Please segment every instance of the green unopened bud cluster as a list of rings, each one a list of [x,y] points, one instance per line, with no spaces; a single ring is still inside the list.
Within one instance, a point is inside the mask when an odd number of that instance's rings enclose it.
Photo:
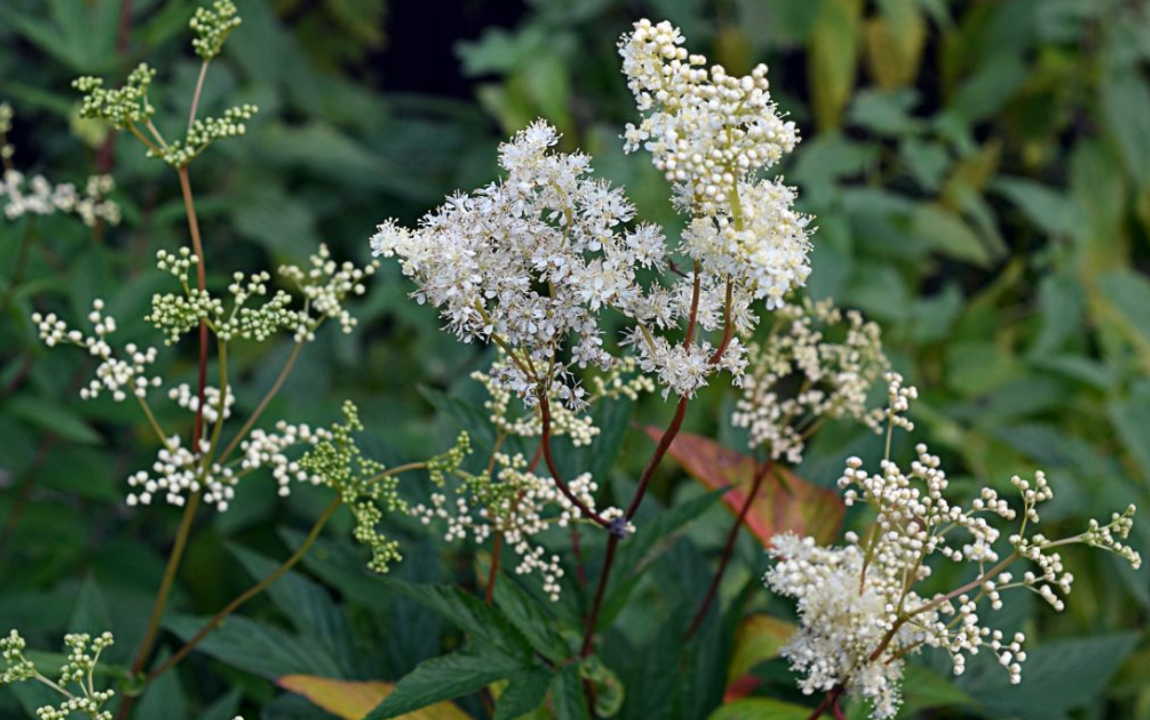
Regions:
[[[242,22],[234,3],[229,0],[216,0],[211,7],[198,7],[188,25],[195,35],[192,44],[194,52],[208,62],[219,54],[227,37]]]
[[[94,638],[84,632],[65,635],[65,660],[60,669],[58,679],[53,681],[39,672],[34,663],[23,654],[27,643],[14,628],[6,637],[0,639],[0,654],[5,666],[0,673],[0,685],[36,680],[60,695],[62,700],[56,705],[46,705],[35,709],[38,720],[67,720],[77,714],[96,720],[111,720],[112,712],[103,708],[114,695],[114,691],[95,689],[93,675],[102,651],[114,643],[112,633],[105,632]],[[69,690],[72,685],[79,690]]]
[[[160,156],[170,165],[177,168],[184,167],[209,147],[215,140],[240,136],[246,132],[246,122],[258,112],[258,107],[251,104],[244,104],[227,109],[222,117],[211,117],[196,119],[190,127],[184,140],[176,141],[160,147],[159,151],[150,150],[150,154]]]
[[[105,120],[118,129],[128,129],[135,124],[146,124],[155,113],[155,108],[148,99],[148,90],[157,72],[145,63],[141,63],[129,74],[125,85],[117,89],[105,89],[103,79],[90,76],[83,76],[73,80],[73,87],[84,94],[80,111],[81,117]]]

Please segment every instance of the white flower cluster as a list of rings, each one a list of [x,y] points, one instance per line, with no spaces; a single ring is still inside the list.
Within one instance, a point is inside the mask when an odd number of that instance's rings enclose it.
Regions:
[[[0,161],[5,169],[0,177],[0,197],[4,203],[4,215],[11,221],[27,215],[51,215],[57,213],[76,214],[86,226],[92,227],[100,220],[110,225],[117,225],[121,219],[120,206],[107,198],[114,188],[114,181],[110,175],[93,175],[88,178],[82,197],[73,184],[65,183],[54,185],[42,175],[37,175],[28,180],[25,175],[14,168],[11,163],[15,151],[12,144],[7,141],[7,136],[11,129],[12,109],[7,103],[0,103]]]
[[[142,469],[128,476],[127,483],[131,489],[126,499],[128,506],[151,505],[153,500],[160,497],[169,504],[179,507],[184,506],[189,496],[203,490],[203,500],[221,512],[226,511],[235,493],[234,488],[239,478],[231,468],[212,462],[208,468],[204,459],[210,456],[211,444],[206,438],[200,441],[197,453],[183,446],[179,437],[174,435],[164,441],[152,466],[154,477]]]
[[[123,357],[117,357],[105,337],[116,330],[117,325],[114,317],[104,313],[104,300],[97,298],[93,302],[88,318],[93,328],[93,335],[86,335],[77,329],[69,329],[66,323],[53,313],[42,315],[38,312],[32,315],[33,322],[37,324],[40,339],[50,348],[63,341],[85,348],[91,355],[100,359],[93,378],[80,392],[82,399],[94,399],[106,390],[117,403],[125,400],[130,394],[141,399],[145,398],[149,387],[159,387],[162,381],[160,377],[147,375],[148,367],[156,361],[156,349],[152,347],[143,349],[130,342],[124,348]]]
[[[11,221],[26,215],[51,215],[56,213],[75,214],[87,226],[91,227],[100,221],[116,226],[122,218],[118,204],[105,198],[115,186],[112,177],[107,175],[91,176],[86,183],[84,195],[80,195],[71,183],[54,185],[43,176],[36,175],[26,182],[25,176],[17,170],[5,170],[0,187],[0,197],[5,199],[4,214]]]
[[[765,298],[769,308],[778,306],[791,289],[804,283],[810,271],[808,229],[810,218],[794,211],[795,191],[778,181],[754,178],[756,173],[775,164],[799,142],[795,123],[782,121],[770,96],[766,65],[757,65],[749,76],[731,77],[719,64],[705,70],[706,57],[687,53],[680,30],[664,20],[656,25],[643,18],[620,42],[623,70],[644,120],[637,126],[628,124],[625,134],[625,150],[648,149],[656,165],[673,185],[678,207],[694,216],[683,235],[685,249],[693,258],[704,262],[709,272],[726,277],[755,298]]]
[[[749,371],[743,379],[743,393],[732,416],[732,425],[749,429],[749,442],[752,447],[764,447],[772,461],[783,458],[792,463],[800,463],[806,439],[826,419],[852,418],[866,424],[877,432],[882,430],[883,410],[868,410],[866,402],[870,389],[889,364],[883,352],[879,327],[874,322],[866,322],[856,310],[841,311],[828,300],[816,302],[806,298],[802,304],[786,304],[775,312],[772,333],[761,343],[749,347]]]
[[[417,300],[438,306],[448,326],[462,341],[493,339],[511,353],[524,355],[508,373],[506,388],[525,396],[566,368],[554,365],[557,348],[572,337],[572,360],[580,366],[611,367],[614,359],[604,347],[597,315],[602,308],[613,307],[633,316],[643,303],[644,292],[636,280],[636,269],[652,267],[663,261],[664,243],[659,231],[646,225],[625,233],[621,226],[633,218],[634,209],[620,190],[589,176],[590,162],[586,155],[548,152],[559,142],[555,128],[538,120],[500,147],[500,164],[508,176],[471,194],[451,196],[443,207],[425,217],[416,232],[398,226],[390,220],[382,224],[371,241],[374,254],[400,257],[404,273],[418,282]]]
[[[185,167],[196,157],[201,154],[216,140],[241,136],[246,133],[246,122],[258,112],[258,107],[251,104],[246,104],[228,108],[221,117],[195,118],[184,139],[162,144],[155,149],[149,149],[149,156],[160,157],[171,166],[178,168]]]
[[[57,680],[53,681],[39,672],[34,662],[23,655],[27,643],[14,628],[6,637],[0,637],[0,655],[5,667],[0,673],[0,686],[34,679],[62,697],[57,705],[45,705],[35,709],[38,720],[67,720],[75,714],[82,714],[92,720],[112,720],[112,712],[103,708],[115,694],[113,690],[99,690],[94,686],[93,676],[102,651],[114,643],[113,634],[105,632],[94,638],[84,633],[71,633],[64,636],[65,651]]]
[[[493,464],[499,468],[494,478],[485,475],[466,478],[461,491],[452,500],[446,492],[432,493],[430,506],[417,503],[409,512],[427,526],[434,521],[445,523],[444,539],[449,542],[472,539],[479,544],[499,532],[519,558],[514,572],[521,575],[537,572],[541,576],[543,592],[553,601],[558,601],[561,590],[559,580],[564,574],[558,555],[548,553],[535,537],[553,527],[566,528],[572,523],[584,519],[581,509],[558,490],[552,478],[538,475],[528,469],[528,461],[520,454],[494,453]],[[581,502],[603,519],[612,520],[623,515],[622,509],[611,507],[598,512],[595,508],[594,495],[598,487],[588,472],[569,481],[568,487]],[[634,526],[628,523],[625,532],[634,532]]]
[[[945,495],[949,483],[938,459],[920,444],[909,472],[905,473],[894,462],[883,460],[880,474],[867,474],[858,458],[850,458],[839,482],[848,505],[865,501],[878,515],[864,539],[849,531],[845,547],[820,548],[812,539],[786,534],[774,538],[771,553],[776,562],[764,580],[775,593],[795,598],[801,627],[782,653],[803,676],[799,684],[806,694],[840,687],[870,702],[872,718],[891,718],[899,708],[903,658],[925,646],[941,648],[950,653],[956,675],[964,672],[966,657],[986,648],[995,655],[1013,683],[1020,683],[1024,636],[1020,632],[1008,639],[1001,630],[986,626],[978,605],[985,599],[991,611],[1003,608],[1002,591],[1021,587],[1033,591],[1060,611],[1073,581],[1055,548],[1081,542],[1114,551],[1138,567],[1140,556],[1123,542],[1132,528],[1133,505],[1103,526],[1093,520],[1085,533],[1055,540],[1026,531],[1040,520],[1037,506],[1054,495],[1043,473],[1037,472],[1032,482],[1016,477],[1011,480],[1022,499],[1020,528],[1007,539],[1011,551],[1003,556],[996,548],[1002,534],[987,518],[1014,520],[1018,513],[993,488],[983,488],[967,507],[952,504]],[[932,574],[928,561],[934,553],[978,569],[974,579],[946,593],[922,596],[914,588]],[[915,393],[894,375],[889,382],[893,405],[887,416],[898,417]],[[1023,559],[1038,566],[1017,578],[1008,568]]]

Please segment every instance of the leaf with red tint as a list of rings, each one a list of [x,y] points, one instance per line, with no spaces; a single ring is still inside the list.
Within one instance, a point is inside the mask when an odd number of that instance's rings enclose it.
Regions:
[[[844,505],[836,492],[809,483],[777,464],[764,480],[744,522],[766,547],[775,534],[786,531],[812,536],[821,543],[826,544],[835,541],[844,513]],[[669,452],[689,473],[711,490],[729,486],[730,490],[723,495],[723,501],[731,512],[738,516],[752,485],[756,464],[753,458],[724,447],[709,438],[688,433],[680,433],[671,444]],[[662,429],[647,426],[646,431],[656,442],[662,436]]]

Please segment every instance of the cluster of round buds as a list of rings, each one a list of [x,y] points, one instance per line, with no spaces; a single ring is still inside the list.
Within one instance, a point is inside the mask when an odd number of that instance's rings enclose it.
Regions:
[[[879,418],[895,427],[899,427],[908,431],[913,431],[914,423],[906,415],[910,406],[910,402],[918,397],[917,389],[913,386],[903,386],[903,375],[893,371],[889,371],[883,374],[884,381],[888,383],[888,405],[884,410],[876,411],[875,420],[879,422]]]
[[[167,438],[151,468],[154,476],[143,470],[134,473],[126,480],[131,490],[126,499],[128,506],[149,505],[159,498],[171,505],[181,507],[185,505],[188,497],[202,490],[204,501],[221,512],[226,511],[235,493],[234,488],[239,479],[231,468],[213,462],[210,467],[205,467],[204,459],[211,447],[207,438],[200,440],[198,453],[183,447],[178,436]]]
[[[770,96],[766,65],[759,64],[745,77],[732,77],[718,64],[706,70],[706,57],[687,53],[681,32],[666,20],[655,24],[644,18],[634,24],[634,30],[620,40],[619,51],[623,59],[623,70],[644,120],[637,126],[627,125],[625,150],[630,151],[643,147],[653,153],[655,165],[677,189],[680,205],[696,214],[711,215],[730,212],[729,194],[756,170],[775,164],[783,155],[792,151],[799,139],[795,123],[782,121]]]
[[[1100,524],[1097,520],[1091,519],[1087,531],[1082,534],[1081,539],[1086,544],[1092,546],[1110,550],[1129,562],[1135,570],[1141,567],[1141,555],[1122,540],[1127,539],[1133,527],[1133,519],[1136,509],[1135,505],[1131,504],[1121,514],[1113,512],[1110,522],[1104,525]]]
[[[102,79],[89,76],[79,77],[73,81],[72,86],[84,94],[80,111],[81,117],[105,120],[118,129],[126,129],[139,123],[147,123],[155,112],[155,108],[150,103],[147,95],[149,87],[155,76],[155,70],[142,62],[130,73],[124,86],[118,89],[109,90],[103,87],[104,83]]]
[[[361,268],[349,260],[339,263],[333,260],[326,244],[321,244],[317,252],[309,258],[309,267],[306,271],[294,265],[282,265],[279,270],[282,276],[295,283],[305,299],[304,309],[297,314],[295,337],[297,342],[313,341],[317,327],[326,318],[338,319],[343,332],[350,333],[358,322],[342,304],[349,295],[361,296],[366,293],[365,281],[377,270],[378,262],[374,260]]]
[[[305,469],[298,461],[289,455],[289,449],[300,446],[309,447],[323,441],[333,440],[332,432],[323,428],[312,429],[308,424],[290,424],[282,420],[276,423],[274,433],[257,428],[241,444],[241,474],[245,475],[262,467],[268,467],[277,483],[277,494],[282,497],[290,495],[292,481],[317,485],[322,482],[322,477]]]
[[[94,638],[87,634],[76,633],[65,635],[65,651],[57,680],[53,682],[47,679],[24,654],[25,641],[14,628],[6,637],[0,639],[0,656],[4,660],[5,668],[0,674],[0,685],[36,679],[62,697],[57,705],[46,705],[36,708],[36,716],[42,720],[67,720],[77,712],[93,720],[111,720],[112,712],[102,709],[114,695],[114,690],[96,690],[91,680],[102,651],[114,643],[112,633],[105,632]],[[75,685],[75,690],[68,690],[70,685]]]
[[[110,175],[98,175],[89,177],[85,187],[85,193],[82,197],[71,183],[54,185],[41,175],[33,176],[25,188],[26,177],[16,169],[6,169],[0,179],[0,198],[4,198],[4,215],[11,221],[26,215],[50,215],[58,213],[75,214],[87,226],[91,227],[102,221],[110,225],[117,225],[122,217],[117,203],[105,198],[115,186]]]
[[[94,332],[89,336],[76,329],[69,329],[66,323],[53,313],[42,315],[38,312],[31,315],[38,328],[39,337],[49,348],[63,341],[85,348],[89,354],[100,359],[93,378],[80,392],[82,399],[94,399],[106,390],[117,403],[125,400],[130,394],[138,398],[144,398],[149,388],[161,385],[161,378],[147,376],[147,368],[156,361],[156,348],[141,349],[132,342],[124,347],[124,358],[116,357],[106,337],[116,330],[116,322],[113,316],[104,313],[104,301],[97,298],[93,302],[88,318]]]
[[[227,387],[225,396],[221,406],[221,394],[218,388],[208,385],[204,389],[204,401],[203,419],[211,425],[219,420],[221,408],[224,420],[231,416],[235,398],[231,386]],[[175,401],[181,407],[195,414],[200,410],[199,394],[186,383],[182,383],[168,391],[169,398]]]
[[[215,141],[244,135],[246,131],[246,122],[258,112],[258,107],[252,104],[245,104],[228,108],[221,117],[208,117],[195,119],[183,140],[164,144],[153,150],[149,148],[149,155],[160,157],[171,166],[178,168],[186,167],[195,157],[201,154]]]
[[[210,8],[205,6],[198,7],[188,24],[195,36],[192,41],[193,50],[205,61],[209,61],[219,54],[228,35],[242,22],[234,3],[229,0],[215,0]]]
[[[771,334],[761,343],[748,348],[749,370],[742,381],[742,395],[732,415],[732,425],[748,429],[750,447],[764,447],[770,458],[800,463],[807,438],[827,419],[849,418],[864,423],[878,431],[881,427],[867,406],[868,393],[875,381],[889,365],[882,348],[879,328],[874,322],[865,322],[857,311],[841,311],[829,301],[814,302],[808,299],[801,304],[787,304],[777,310]]]

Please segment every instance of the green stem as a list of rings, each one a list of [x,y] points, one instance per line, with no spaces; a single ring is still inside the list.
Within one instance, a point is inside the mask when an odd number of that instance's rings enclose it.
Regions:
[[[274,583],[300,561],[318,538],[323,528],[342,503],[342,498],[337,496],[327,507],[312,527],[305,540],[290,558],[264,579],[234,599],[226,606],[218,612],[181,648],[147,676],[149,683],[176,665],[185,657],[228,616],[242,605]]]
[[[256,408],[241,428],[218,457],[218,463],[224,463],[236,449],[255,423],[266,409],[268,405],[282,387],[293,367],[303,347],[303,343],[296,343],[283,367],[273,383]]]

